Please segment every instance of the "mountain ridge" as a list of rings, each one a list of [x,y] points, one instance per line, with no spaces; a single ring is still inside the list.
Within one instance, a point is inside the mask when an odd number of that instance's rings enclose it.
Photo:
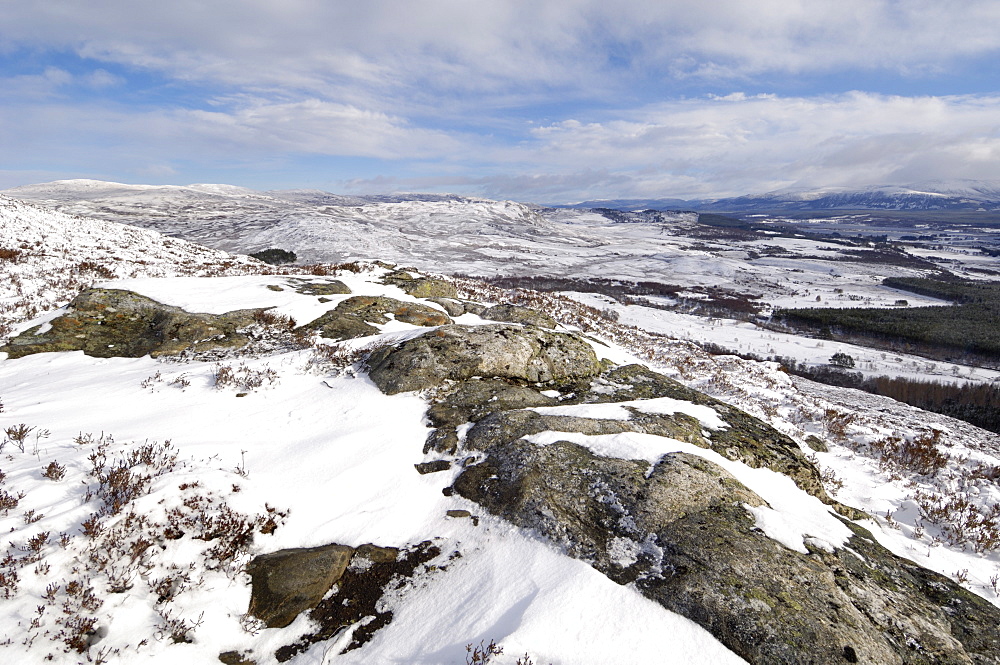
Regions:
[[[556,208],[610,208],[626,210],[657,209],[744,212],[754,211],[893,210],[1000,210],[1000,180],[955,179],[926,181],[897,185],[873,185],[865,187],[798,187],[727,197],[688,199],[673,197],[658,197],[611,199],[593,199],[571,203],[541,205]],[[32,200],[49,200],[112,198],[139,193],[183,194],[188,192],[227,198],[261,197],[293,202],[321,203],[334,206],[355,206],[413,201],[434,202],[491,200],[480,197],[452,194],[405,192],[386,194],[344,195],[316,189],[258,190],[226,184],[152,185],[116,183],[90,179],[69,179],[20,186],[4,190],[5,195]]]

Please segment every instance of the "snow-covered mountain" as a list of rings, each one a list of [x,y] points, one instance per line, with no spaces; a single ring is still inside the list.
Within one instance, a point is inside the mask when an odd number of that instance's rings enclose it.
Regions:
[[[976,210],[993,211],[1000,210],[1000,182],[965,180],[961,181],[932,181],[902,186],[879,186],[860,189],[840,188],[829,188],[784,190],[754,195],[716,200],[706,207],[718,210],[745,211],[759,210],[814,211],[843,209],[860,210]]]
[[[904,185],[873,186],[862,188],[835,187],[797,188],[725,198],[687,200],[672,198],[593,200],[578,203],[568,207],[585,208],[605,207],[624,210],[665,209],[689,209],[721,212],[867,210],[892,210],[896,211],[945,210],[1000,211],[1000,181],[966,180],[936,180]]]

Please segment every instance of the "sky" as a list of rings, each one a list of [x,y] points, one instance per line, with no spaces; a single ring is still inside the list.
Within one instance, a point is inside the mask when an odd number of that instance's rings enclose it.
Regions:
[[[260,189],[310,188],[348,194],[412,191],[446,192],[543,203],[563,203],[602,198],[710,198],[801,187],[860,187],[948,179],[1000,180],[1000,4],[994,0],[584,0],[172,0],[0,0],[0,188],[74,177],[151,184],[225,183]]]

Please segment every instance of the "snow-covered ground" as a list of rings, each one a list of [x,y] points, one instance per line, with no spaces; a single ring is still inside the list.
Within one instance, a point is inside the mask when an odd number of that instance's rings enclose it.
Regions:
[[[14,360],[0,357],[0,429],[9,430],[0,457],[0,497],[7,505],[0,517],[9,555],[0,573],[0,652],[5,663],[77,662],[85,657],[66,645],[74,617],[95,617],[88,655],[97,662],[215,663],[220,652],[252,649],[257,665],[275,662],[273,652],[310,629],[304,616],[283,629],[262,629],[246,618],[250,586],[241,568],[254,554],[329,543],[403,546],[431,539],[443,555],[385,602],[396,618],[362,649],[338,655],[345,638],[319,643],[290,663],[464,663],[465,645],[494,640],[505,647],[497,665],[512,664],[526,652],[535,663],[742,663],[702,629],[560,552],[534,535],[486,515],[473,503],[441,493],[459,470],[419,475],[413,465],[424,461],[426,396],[410,393],[385,397],[363,373],[325,369],[309,348],[225,361],[221,363],[273,378],[258,388],[239,391],[216,383],[218,362],[88,358],[80,352],[38,354]],[[758,416],[803,444],[810,435],[824,439],[830,451],[814,453],[833,496],[874,516],[863,523],[885,547],[955,579],[1000,606],[1000,551],[976,549],[947,535],[946,525],[920,516],[921,496],[943,501],[960,495],[985,514],[1000,502],[1000,440],[986,431],[879,397],[793,379],[772,364],[709,356],[681,338],[717,329],[725,336],[792,351],[796,339],[770,338],[734,325],[695,327],[695,320],[659,318],[660,310],[620,306],[621,322],[590,331],[610,345],[595,347],[618,362],[637,360]],[[41,305],[64,304],[79,283],[40,287],[47,275],[63,275],[86,258],[130,269],[93,280],[202,313],[265,306],[305,323],[346,297],[319,298],[294,291],[292,279],[315,279],[307,275],[169,276],[197,250],[145,231],[135,239],[122,227],[43,212],[2,198],[2,247],[32,250],[24,260],[0,262],[5,276],[17,276],[25,295],[51,293]],[[770,502],[755,513],[760,529],[789,548],[800,549],[805,539],[839,545],[847,534],[824,506],[778,474],[725,460],[706,450],[663,437],[628,435],[577,438],[599,454],[651,460],[677,449],[712,458]],[[197,538],[197,527],[179,537],[163,537],[172,518],[196,521],[214,513],[272,520],[277,527],[224,560],[205,555],[214,542]],[[99,467],[145,451],[134,473],[150,475],[147,487],[93,528],[92,515],[110,504],[100,490]],[[878,454],[897,437],[912,441],[932,435],[946,460],[934,475],[894,466]],[[336,275],[356,292],[414,299],[377,279],[383,268]],[[237,257],[207,253],[189,272],[215,275],[213,266],[253,273],[265,268]],[[719,426],[713,415],[690,404],[656,403],[647,408],[682,410],[700,419],[707,432]],[[460,281],[468,296],[493,303],[514,295]],[[380,333],[396,339],[422,331],[393,320]],[[576,306],[552,296],[541,296],[555,316]],[[909,360],[861,359],[905,372]],[[841,348],[829,345],[803,358],[818,362]],[[479,520],[446,516],[454,509],[470,510]],[[614,406],[599,405],[590,415],[606,418]],[[54,316],[14,324],[15,333]],[[695,265],[699,254],[688,252],[680,263]],[[134,533],[152,534],[147,545],[134,540]],[[539,433],[535,443],[551,443],[552,434]]]
[[[352,199],[319,192],[260,192],[227,186],[160,187],[84,181],[61,181],[17,188],[6,193],[62,211],[141,226],[227,251],[250,252],[276,246],[297,252],[301,262],[354,260],[374,257],[435,272],[483,276],[542,276],[660,282],[688,287],[711,287],[754,296],[766,306],[788,307],[831,306],[892,306],[900,299],[912,306],[942,302],[881,287],[883,277],[922,276],[940,266],[965,277],[982,279],[986,274],[975,270],[1000,270],[1000,258],[976,253],[968,246],[958,253],[952,249],[905,248],[910,255],[929,262],[895,265],[851,255],[851,250],[866,249],[812,238],[761,234],[728,236],[725,231],[698,224],[696,212],[661,213],[657,220],[637,218],[622,223],[590,210],[544,208],[513,202],[451,197],[440,200],[406,200]],[[862,221],[856,220],[859,233],[868,229]]]
[[[0,268],[3,278],[0,283],[0,337],[6,334],[5,327],[63,304],[81,288],[101,279],[132,276],[223,275],[258,273],[267,267],[258,261],[174,238],[165,237],[153,231],[106,221],[56,213],[0,194]]]
[[[698,626],[659,607],[630,588],[618,586],[585,564],[569,559],[537,538],[483,514],[477,527],[468,519],[446,518],[446,510],[478,508],[473,503],[441,494],[457,472],[419,475],[413,465],[425,460],[420,451],[428,431],[423,419],[426,402],[414,393],[385,397],[365,376],[333,376],[309,370],[307,350],[247,361],[250,368],[276,370],[276,382],[242,397],[213,385],[214,365],[206,362],[171,363],[149,359],[94,359],[80,353],[42,354],[0,363],[4,427],[24,423],[33,428],[23,452],[12,441],[4,451],[4,491],[25,496],[0,522],[10,541],[19,547],[41,532],[51,534],[36,567],[20,568],[19,591],[1,605],[0,633],[13,640],[4,647],[12,662],[42,662],[50,652],[64,662],[63,645],[54,641],[59,607],[48,608],[36,628],[26,631],[50,584],[67,585],[74,559],[86,558],[87,538],[80,533],[83,522],[95,511],[88,459],[97,445],[77,442],[87,434],[114,438],[107,457],[149,442],[170,442],[179,455],[178,469],[157,478],[151,491],[134,505],[154,521],[191,491],[177,488],[196,481],[198,494],[220,496],[235,510],[253,514],[268,505],[288,514],[274,534],[257,538],[251,553],[331,543],[400,546],[432,539],[446,554],[462,553],[447,569],[422,578],[400,598],[397,618],[362,650],[333,659],[334,645],[323,643],[293,662],[320,662],[326,652],[335,663],[464,663],[466,644],[495,639],[505,647],[509,663],[527,651],[539,663],[671,662],[742,663]],[[155,639],[163,618],[149,585],[200,550],[196,541],[184,539],[162,551],[155,547],[134,570],[130,590],[104,595],[105,576],[94,574],[90,582],[105,601],[95,614],[109,633],[91,649],[117,650],[137,661],[213,663],[221,651],[251,648],[268,662],[267,648],[290,643],[308,627],[303,619],[288,628],[248,632],[240,625],[250,597],[245,577],[236,572],[193,570],[190,587],[170,602],[171,615],[194,624],[191,645]],[[281,277],[190,278],[127,280],[103,286],[132,289],[167,303],[205,311],[226,311],[254,305],[308,318],[317,306],[316,297],[269,290]],[[340,278],[358,291],[411,299],[396,288],[368,283],[348,273]],[[41,473],[53,461],[65,468],[65,476],[56,482]],[[22,637],[32,638],[32,647],[25,656]],[[70,534],[65,547],[56,542],[62,533]]]
[[[868,376],[892,376],[924,381],[988,383],[1000,381],[1000,371],[933,360],[906,354],[889,352],[841,342],[811,338],[768,330],[748,322],[724,318],[699,316],[637,305],[624,305],[612,298],[591,293],[565,292],[570,297],[595,308],[612,310],[618,313],[620,321],[643,329],[698,343],[711,343],[737,353],[754,355],[763,358],[779,357],[795,359],[800,364],[817,367],[829,365],[830,357],[837,353],[845,353],[854,358],[856,365],[852,370]]]

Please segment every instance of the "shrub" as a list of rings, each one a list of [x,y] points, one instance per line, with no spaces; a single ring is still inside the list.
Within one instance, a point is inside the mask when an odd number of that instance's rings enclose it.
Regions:
[[[295,328],[298,323],[292,317],[274,312],[268,309],[255,310],[253,317],[256,323],[264,326],[273,327],[281,329],[291,330]]]
[[[829,363],[832,365],[845,368],[855,368],[855,359],[851,356],[842,352],[837,352],[830,358]]]
[[[59,464],[57,461],[53,461],[48,465],[46,466],[42,473],[43,477],[47,478],[54,481],[60,481],[65,475],[66,470],[64,466]]]
[[[25,441],[30,433],[36,428],[23,423],[10,426],[4,429],[8,441],[14,443],[22,453],[24,450]],[[0,450],[2,450],[3,445],[0,445]]]
[[[236,369],[230,365],[217,364],[213,372],[215,386],[218,390],[228,386],[242,392],[249,392],[266,385],[274,384],[278,378],[278,372],[266,365],[260,369],[249,368],[246,363],[242,363]]]

